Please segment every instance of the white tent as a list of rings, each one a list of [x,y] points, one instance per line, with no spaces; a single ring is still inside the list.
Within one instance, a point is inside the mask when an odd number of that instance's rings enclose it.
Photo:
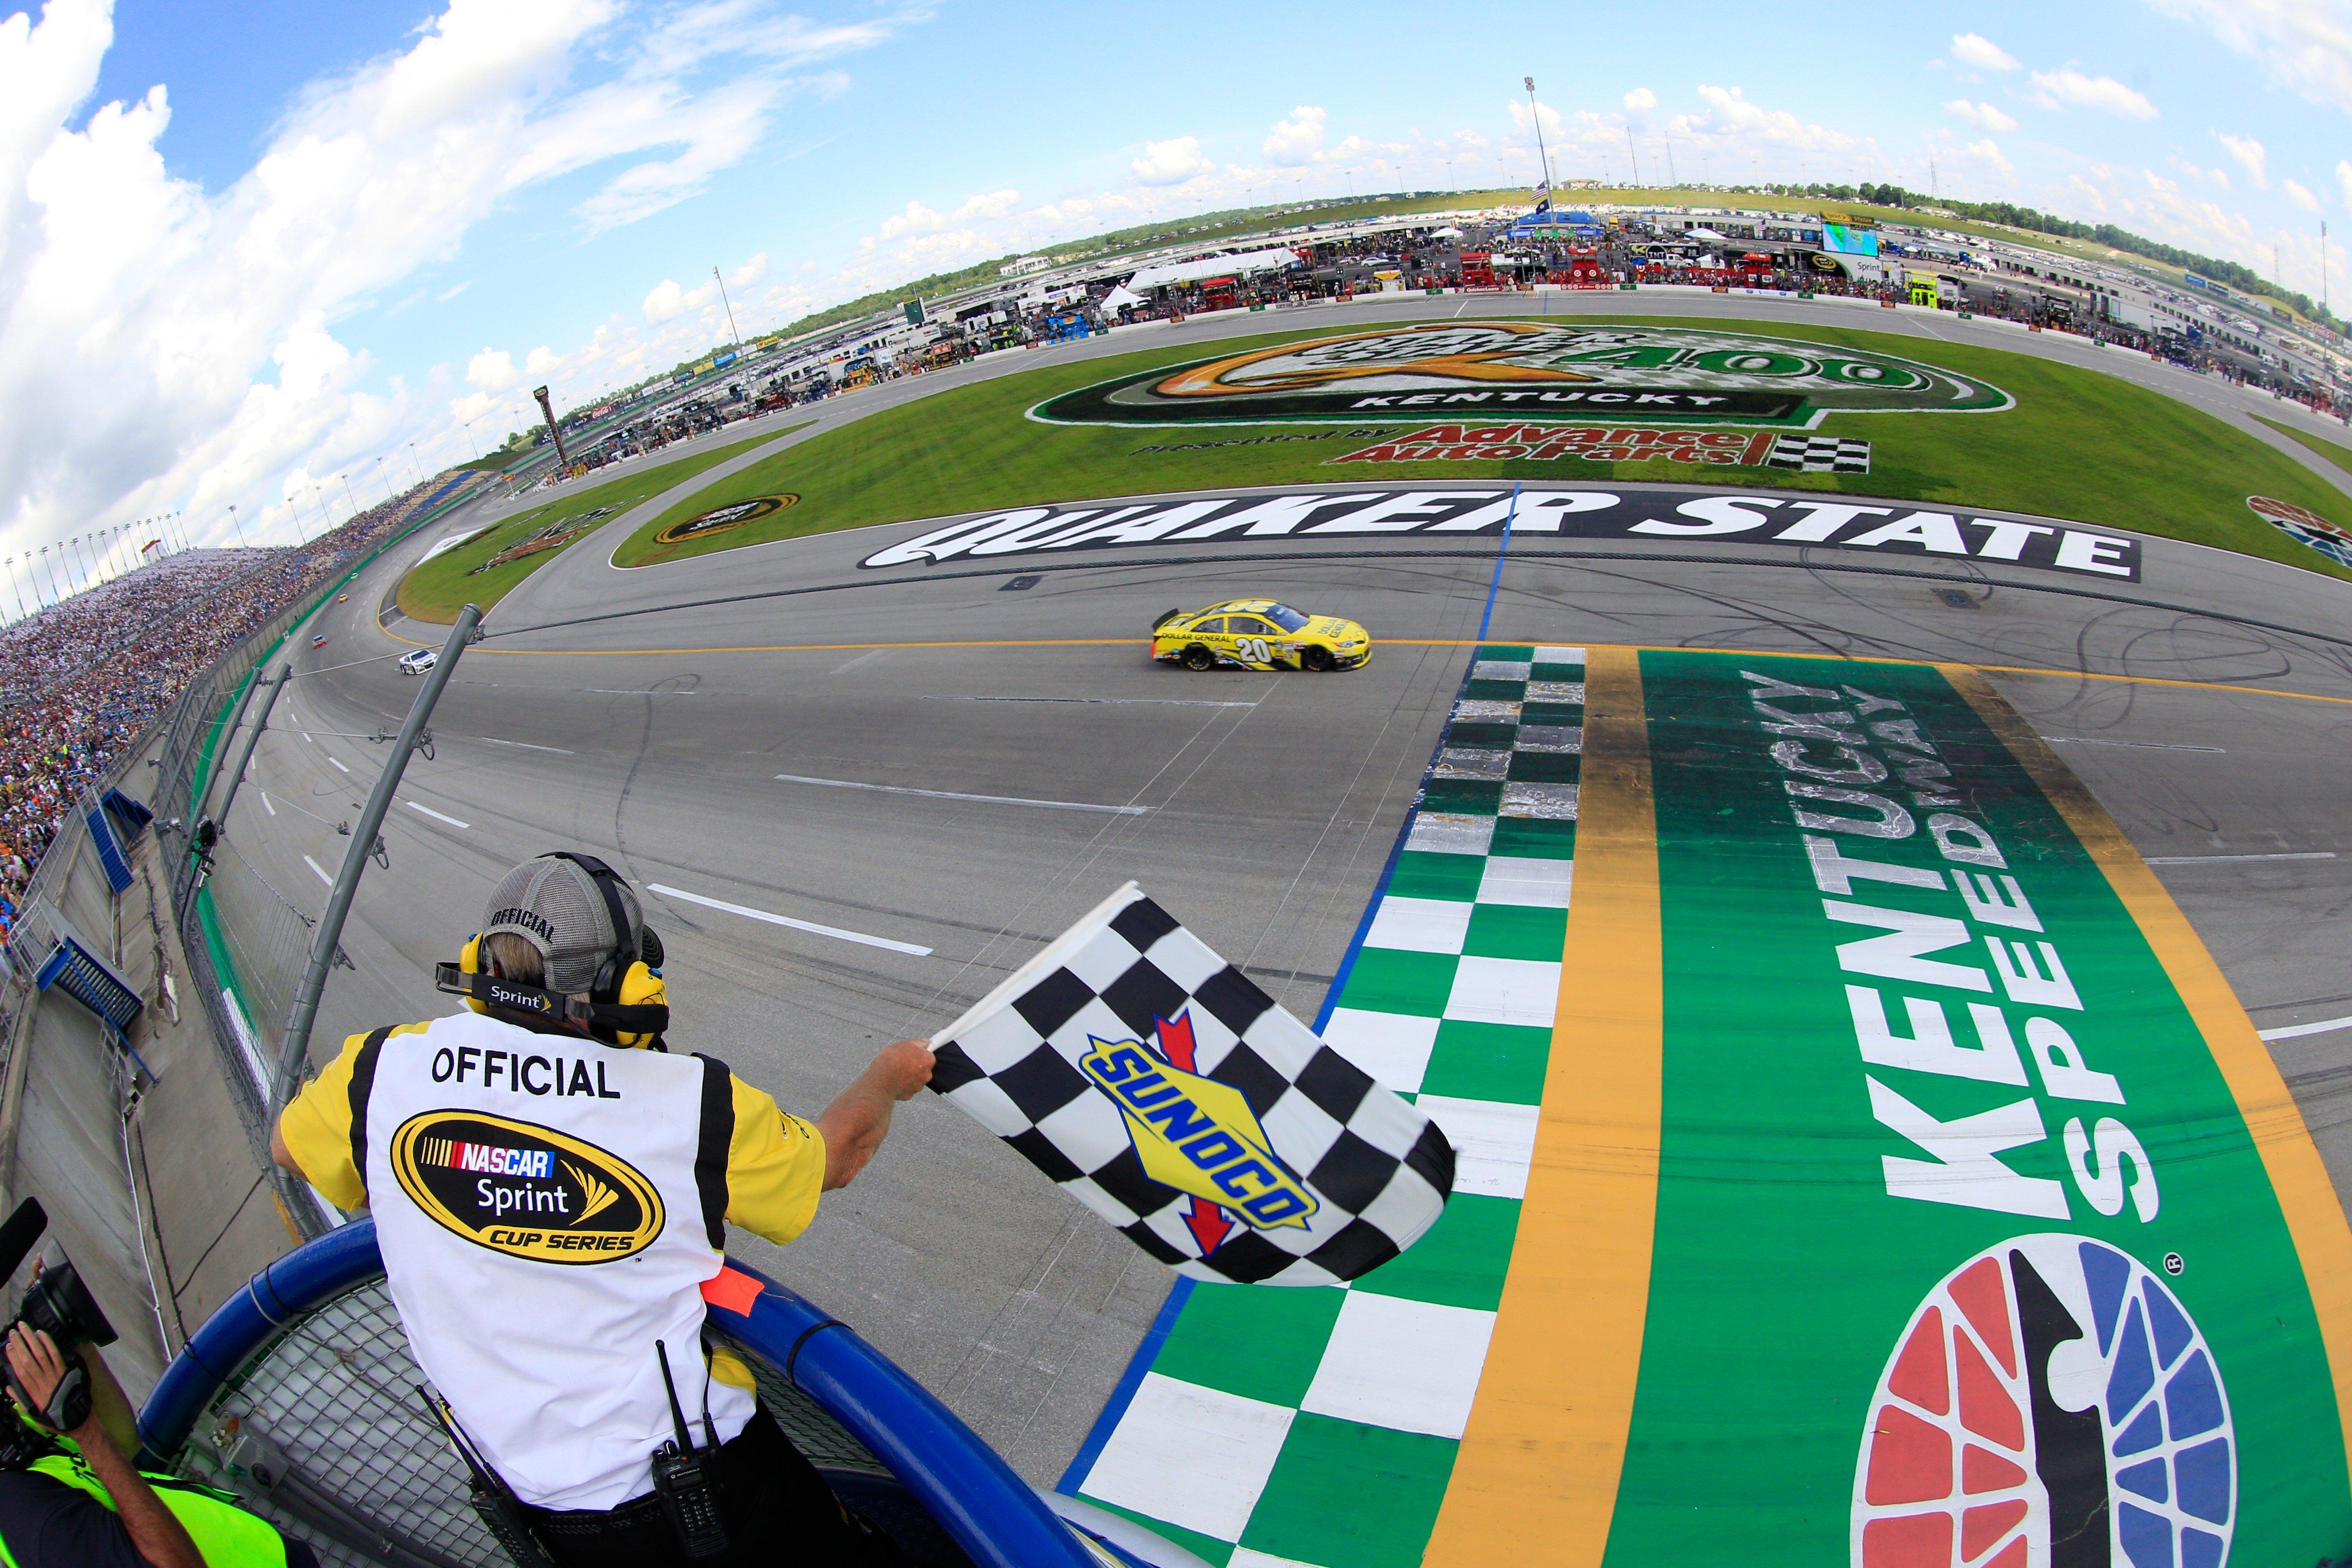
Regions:
[[[1298,266],[1297,252],[1288,247],[1276,247],[1236,256],[1215,257],[1144,268],[1129,279],[1125,287],[1135,291],[1223,276],[1234,276]]]
[[[1715,243],[1728,243],[1727,237],[1722,234],[1702,226],[1695,226],[1685,231],[1684,237],[1697,241]]]
[[[1100,303],[1099,309],[1106,315],[1115,314],[1118,310],[1125,307],[1141,305],[1148,302],[1143,297],[1123,285],[1115,288]]]
[[[1465,232],[1458,227],[1447,226],[1432,231],[1428,237],[1433,239],[1445,239],[1460,237]]]

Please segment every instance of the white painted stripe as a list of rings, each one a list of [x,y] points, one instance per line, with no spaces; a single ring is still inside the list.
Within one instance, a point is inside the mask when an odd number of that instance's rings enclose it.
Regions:
[[[2052,743],[2079,743],[2139,749],[2159,749],[2221,754],[2227,754],[2223,748],[2189,744],[2142,742],[2090,737],[2048,736],[2043,739]]]
[[[801,775],[778,774],[776,780],[813,785],[925,797],[1119,815],[1146,815],[1150,808],[1129,805],[1112,805],[964,793],[819,778]]]
[[[2268,1030],[2259,1031],[2260,1037],[2267,1041],[2286,1039],[2352,1028],[2352,1017],[2342,1017],[2334,1019]]]
[[[301,857],[305,863],[323,883],[327,884],[331,889],[333,885],[333,878],[321,868],[314,858],[306,854]]]
[[[411,808],[437,820],[461,829],[469,829],[469,824],[445,815],[413,800],[405,803]]]
[[[628,689],[581,689],[584,692],[597,694],[637,695],[655,696],[679,696],[697,695],[696,691],[684,689],[677,690],[656,690]]]
[[[2336,852],[2296,852],[2293,853],[2228,854],[2202,856],[2147,857],[2146,863],[2151,865],[2187,865],[2216,863],[2326,860],[2337,858]]]
[[[352,771],[337,758],[329,753],[328,759],[331,764],[335,766],[341,771],[348,773]]]
[[[266,792],[258,792],[263,804],[270,816],[274,816],[278,814],[274,805],[270,801]]]
[[[699,895],[660,884],[647,884],[651,892],[776,925],[917,956],[929,955],[933,949],[860,932],[807,921]]]
[[[571,755],[575,753],[570,750],[533,744],[490,737],[481,737],[484,742],[516,748],[559,754]]]
[[[307,732],[303,732],[302,737],[306,743],[311,743],[315,744],[310,734]]]

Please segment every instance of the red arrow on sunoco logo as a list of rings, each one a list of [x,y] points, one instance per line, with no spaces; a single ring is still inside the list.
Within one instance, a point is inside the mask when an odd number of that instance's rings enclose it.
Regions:
[[[1191,1195],[1182,1217],[1204,1258],[1214,1251],[1234,1229],[1234,1223],[1222,1207]],[[1196,1072],[1196,1042],[1188,1010],[1175,1019],[1155,1018],[1158,1043],[1162,1054],[1171,1064],[1187,1072]]]

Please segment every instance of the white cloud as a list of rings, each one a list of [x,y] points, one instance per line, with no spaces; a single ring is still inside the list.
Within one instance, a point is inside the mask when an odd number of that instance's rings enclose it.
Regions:
[[[1984,70],[2009,71],[2020,68],[2020,61],[1979,34],[1968,33],[1954,36],[1951,46],[1952,57],[1962,64]]]
[[[2225,192],[2233,189],[2232,184],[2226,172],[2218,168],[2207,169],[2191,161],[2175,156],[2170,161],[2172,165],[2188,176],[2201,183],[2210,184]]]
[[[2068,104],[2097,109],[2131,119],[2147,120],[2158,117],[2158,110],[2145,95],[2110,77],[2088,77],[2072,67],[2054,72],[2034,72],[2031,76],[2044,107],[2054,108]]]
[[[1160,187],[1181,184],[1213,169],[1215,165],[1202,153],[1197,137],[1186,136],[1148,142],[1143,156],[1133,160],[1130,166],[1137,179],[1146,185]]]
[[[1549,137],[1559,132],[1563,123],[1558,110],[1538,101],[1531,120],[1528,103],[1521,99],[1515,98],[1507,100],[1507,106],[1515,129],[1523,134],[1528,133],[1532,125],[1539,123],[1545,136]]]
[[[1943,104],[1947,111],[1974,129],[2004,133],[2015,131],[2019,124],[2013,118],[1990,103],[1972,103],[1964,98]]]
[[[1276,166],[1295,167],[1318,160],[1323,154],[1322,143],[1328,115],[1322,108],[1300,104],[1286,118],[1276,122],[1262,144],[1262,155]]]
[[[562,357],[554,353],[544,344],[533,349],[527,357],[525,370],[528,376],[535,381],[543,378],[562,363]]]
[[[2339,0],[2149,0],[2156,8],[2176,17],[2200,23],[2226,46],[2260,62],[2277,82],[2324,106],[2340,110],[2352,101],[2352,12]]]
[[[1635,112],[1644,111],[1656,107],[1659,100],[1654,91],[1644,87],[1633,89],[1624,94],[1622,101],[1628,110]]]
[[[692,290],[684,289],[674,280],[665,279],[646,296],[641,308],[647,324],[657,325],[716,302],[719,292],[711,282],[704,282]]]
[[[1740,87],[1725,88],[1703,84],[1697,89],[1700,98],[1710,105],[1709,112],[1696,117],[1676,116],[1673,127],[1674,134],[1726,137],[1743,144],[1771,143],[1791,151],[1849,153],[1862,146],[1855,137],[1803,121],[1789,111],[1769,110],[1748,100]]]
[[[458,249],[469,227],[532,185],[570,176],[588,192],[574,211],[585,233],[634,221],[687,197],[760,141],[777,107],[801,88],[787,71],[873,44],[900,22],[836,27],[780,16],[772,0],[694,0],[648,17],[622,13],[625,0],[452,0],[394,52],[298,92],[250,171],[213,192],[172,175],[156,149],[172,116],[164,89],[80,114],[113,36],[105,0],[49,0],[38,16],[0,19],[0,548],[58,531],[180,507],[204,539],[227,504],[279,491],[289,472],[333,473],[390,447],[456,438],[446,419],[500,407],[519,374],[503,350],[475,355],[455,404],[448,384],[362,386],[377,367],[330,327]],[[602,333],[560,360],[562,374],[594,379],[640,344]],[[659,289],[646,300],[649,321],[665,304]]]
[[[2347,206],[2352,206],[2352,161],[2340,160],[2334,172],[2338,185],[2340,197]]]
[[[2266,150],[2262,142],[2251,137],[2239,137],[2216,132],[2217,137],[2231,155],[2247,173],[2257,189],[2268,190],[2269,184],[2266,170]]]
[[[766,274],[769,258],[764,250],[757,253],[735,268],[729,278],[729,281],[737,288],[747,288],[756,285]]]
[[[1970,157],[1992,170],[2004,179],[2014,177],[2014,168],[1994,142],[1988,138],[1966,144],[1964,151]]]
[[[2305,211],[2315,213],[2322,211],[2322,205],[2318,198],[2306,187],[2293,179],[2283,179],[2282,184],[2283,191],[2293,205]]]

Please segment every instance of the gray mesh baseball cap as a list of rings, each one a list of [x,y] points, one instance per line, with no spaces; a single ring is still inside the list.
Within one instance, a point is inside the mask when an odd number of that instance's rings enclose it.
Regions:
[[[501,880],[488,902],[482,935],[508,932],[525,938],[541,955],[547,970],[546,989],[565,994],[588,993],[601,965],[619,946],[634,946],[642,921],[641,905],[626,881],[616,879],[620,899],[631,929],[615,934],[605,898],[589,872],[571,860],[543,857],[519,865]]]

